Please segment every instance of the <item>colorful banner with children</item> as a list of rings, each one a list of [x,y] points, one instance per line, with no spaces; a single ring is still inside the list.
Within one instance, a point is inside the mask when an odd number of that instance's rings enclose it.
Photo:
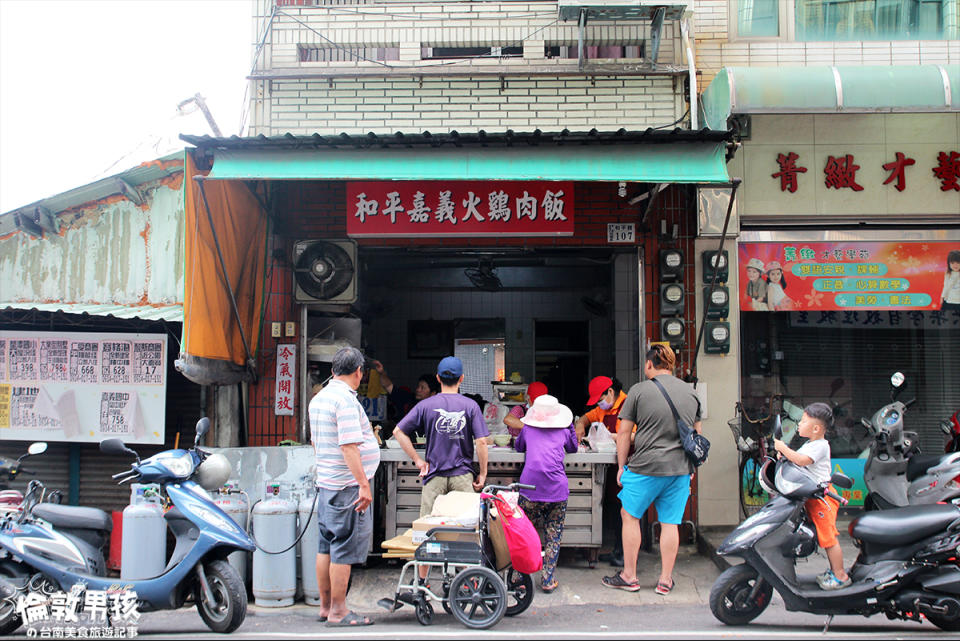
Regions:
[[[739,248],[740,310],[748,311],[868,310],[936,310],[949,313],[960,313],[960,245],[956,242],[904,242],[900,241],[866,242],[740,243]]]

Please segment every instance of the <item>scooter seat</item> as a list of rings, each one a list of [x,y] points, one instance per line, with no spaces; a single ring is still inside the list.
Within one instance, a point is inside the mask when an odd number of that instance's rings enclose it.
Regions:
[[[50,523],[55,527],[69,529],[83,529],[110,532],[112,528],[112,519],[106,512],[97,508],[65,505],[50,503],[40,503],[33,507],[32,511],[33,515]]]
[[[951,504],[931,504],[905,507],[867,513],[853,520],[849,527],[849,533],[855,539],[887,546],[903,545],[917,541],[945,529],[953,522],[960,518],[960,509]]]
[[[914,456],[908,459],[906,475],[908,481],[912,481],[924,475],[928,469],[937,465],[943,457],[943,455],[924,455],[922,456]]]

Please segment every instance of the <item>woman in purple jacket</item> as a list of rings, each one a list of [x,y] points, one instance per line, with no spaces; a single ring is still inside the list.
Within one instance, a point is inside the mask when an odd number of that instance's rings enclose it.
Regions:
[[[545,551],[541,581],[542,591],[549,593],[556,589],[558,583],[554,576],[563,532],[569,488],[563,462],[566,452],[574,453],[579,449],[571,410],[558,402],[554,396],[543,394],[536,399],[523,418],[524,426],[515,440],[515,449],[519,452],[526,452],[525,461],[519,483],[535,486],[535,490],[521,490],[519,504],[536,528],[544,534]]]

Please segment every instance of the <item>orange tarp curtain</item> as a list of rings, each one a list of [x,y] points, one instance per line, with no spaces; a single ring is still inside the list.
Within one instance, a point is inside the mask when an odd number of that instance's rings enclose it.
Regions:
[[[246,186],[238,181],[212,180],[204,182],[204,188],[221,250],[228,280],[224,278],[211,224],[199,186],[192,176],[207,173],[197,171],[192,155],[188,150],[185,160],[185,274],[186,288],[184,300],[184,351],[190,356],[231,362],[239,366],[245,365],[247,360],[242,337],[227,289],[227,281],[232,286],[245,337],[252,356],[256,354],[260,331],[266,257],[267,213]]]

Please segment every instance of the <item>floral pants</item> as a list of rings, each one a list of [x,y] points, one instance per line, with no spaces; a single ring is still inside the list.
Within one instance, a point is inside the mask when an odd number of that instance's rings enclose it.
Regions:
[[[546,587],[553,583],[564,526],[567,501],[555,502],[543,502],[531,501],[522,496],[519,499],[519,505],[538,531],[543,535],[545,551],[541,579],[541,584]]]

